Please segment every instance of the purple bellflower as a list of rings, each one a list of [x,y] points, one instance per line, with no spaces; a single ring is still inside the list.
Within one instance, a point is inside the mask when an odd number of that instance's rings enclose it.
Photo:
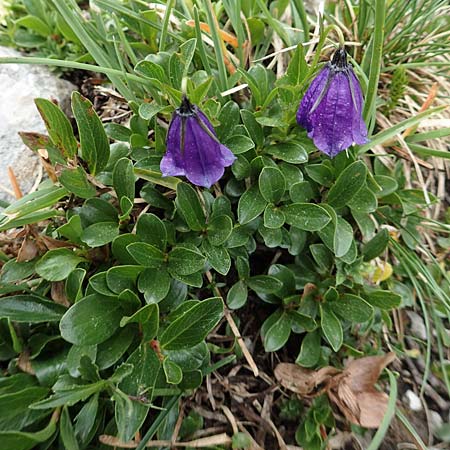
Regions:
[[[312,138],[317,148],[332,158],[353,144],[363,144],[368,142],[366,126],[362,117],[363,99],[361,88],[358,80],[353,71],[352,67],[347,61],[347,56],[344,48],[339,48],[335,53],[331,61],[327,63],[310,85],[302,100],[297,113],[297,123],[307,129],[308,137]]]
[[[167,134],[166,153],[161,161],[160,168],[163,176],[186,176],[189,181],[198,186],[209,188],[223,176],[224,168],[232,165],[236,158],[230,150],[219,142],[213,127],[206,116],[197,106],[190,103],[185,95],[180,106],[174,113]]]

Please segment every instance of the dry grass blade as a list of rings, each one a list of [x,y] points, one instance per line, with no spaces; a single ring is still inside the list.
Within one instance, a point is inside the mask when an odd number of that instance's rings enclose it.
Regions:
[[[201,448],[219,445],[228,445],[232,442],[231,438],[225,433],[220,433],[222,434],[207,437],[185,442],[178,442],[172,443],[171,441],[163,440],[150,441],[146,445],[147,448],[162,447],[182,447]],[[138,443],[134,441],[123,442],[116,437],[108,435],[101,435],[98,440],[103,444],[114,447],[127,448],[133,449],[137,447]]]

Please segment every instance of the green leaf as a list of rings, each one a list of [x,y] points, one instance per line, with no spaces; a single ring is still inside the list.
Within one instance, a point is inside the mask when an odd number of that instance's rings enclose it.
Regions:
[[[310,182],[308,181],[300,181],[291,185],[289,192],[290,197],[293,203],[306,203],[310,201],[314,196],[314,192]]]
[[[287,223],[305,231],[318,231],[325,227],[330,221],[331,217],[327,211],[319,205],[308,203],[295,203],[282,208],[283,213],[285,214],[286,222]]]
[[[377,257],[383,253],[387,247],[389,242],[389,233],[387,229],[383,228],[369,241],[362,247],[362,253],[364,257],[364,261],[369,261]]]
[[[257,275],[250,277],[247,281],[247,283],[250,288],[258,293],[265,294],[270,294],[275,292],[279,290],[283,285],[281,281],[273,276],[267,275]]]
[[[135,332],[131,327],[127,327],[121,330],[120,330],[108,339],[97,346],[97,354],[96,363],[101,371],[112,366],[123,356],[135,337]]]
[[[218,297],[214,297],[202,301],[194,305],[178,317],[165,329],[160,337],[160,343],[162,348],[166,350],[178,350],[188,348],[200,343],[217,324],[221,318],[223,313],[223,304],[222,299]]]
[[[243,124],[252,140],[253,140],[258,147],[262,147],[264,140],[264,133],[262,128],[260,124],[256,121],[253,113],[249,110],[241,109],[240,112]]]
[[[354,211],[362,213],[370,213],[376,211],[378,205],[377,198],[373,192],[367,187],[363,186],[354,196],[348,203],[348,206]]]
[[[234,135],[229,137],[224,141],[224,145],[230,149],[234,153],[232,154],[238,155],[246,152],[254,148],[254,143],[248,136],[242,135]]]
[[[13,321],[18,322],[24,322],[35,323],[59,321],[66,311],[65,307],[54,302],[41,299],[42,298],[29,294],[31,295],[16,295],[0,299],[0,317],[8,318]]]
[[[207,236],[210,243],[215,246],[219,246],[223,244],[228,239],[232,232],[233,228],[233,221],[229,216],[225,215],[212,216],[212,218],[207,225]]]
[[[388,310],[396,308],[401,305],[401,296],[390,291],[382,290],[377,290],[372,292],[364,294],[365,300],[373,306],[384,310]]]
[[[73,344],[80,345],[91,345],[98,344],[106,340],[113,335],[119,326],[120,320],[123,315],[121,304],[117,299],[102,296],[98,294],[93,294],[84,298],[76,303],[65,313],[60,322],[60,326],[61,336],[67,341]]]
[[[114,292],[118,294],[122,293],[124,290],[129,289],[133,290],[137,279],[139,275],[145,268],[141,266],[129,265],[123,265],[121,266],[115,266],[108,269],[107,274],[107,284],[109,288]]]
[[[112,176],[113,178],[113,185],[120,203],[122,197],[126,197],[132,202],[134,202],[135,194],[135,180],[134,169],[133,164],[131,160],[127,158],[120,158],[116,163],[114,167]]]
[[[137,263],[145,267],[155,268],[159,268],[164,262],[165,258],[164,253],[159,249],[153,245],[142,242],[130,243],[126,248],[129,253],[130,253]]]
[[[136,233],[141,239],[147,243],[152,245],[164,251],[167,241],[167,231],[165,226],[163,222],[156,215],[152,214],[143,214],[139,216],[136,228]]]
[[[260,215],[264,210],[267,204],[266,200],[264,198],[261,194],[257,185],[255,185],[250,188],[243,194],[239,200],[238,207],[238,220],[241,225],[247,224]]]
[[[66,248],[60,248],[58,249],[50,250],[39,260],[35,267],[36,273],[46,280],[53,281],[58,281],[66,279],[69,274],[74,270],[79,263],[85,261],[85,259],[76,255],[73,251]]]
[[[206,220],[199,198],[195,190],[188,184],[182,182],[177,185],[177,192],[176,205],[191,230],[198,231],[202,230],[205,226]]]
[[[36,98],[35,103],[41,116],[44,121],[51,140],[65,158],[73,158],[77,153],[77,142],[74,135],[72,127],[69,120],[59,107],[49,100],[41,98]]]
[[[232,286],[228,292],[227,297],[227,304],[230,309],[238,309],[245,305],[246,301],[247,303],[248,291],[245,282],[242,280],[240,280]]]
[[[303,46],[300,42],[297,47],[289,63],[288,67],[286,71],[285,77],[289,85],[294,86],[301,85],[305,80],[306,75],[308,71],[308,67],[305,59]]]
[[[337,217],[336,225],[335,229],[334,238],[334,252],[337,258],[342,257],[347,254],[352,244],[353,240],[353,230],[350,224],[341,217]]]
[[[223,275],[227,275],[231,267],[231,260],[230,256],[228,252],[224,247],[220,246],[213,246],[209,241],[205,240],[202,244],[202,249],[212,267],[218,272]]]
[[[328,203],[334,207],[342,207],[348,204],[356,194],[365,184],[367,173],[367,166],[361,161],[355,161],[343,170],[329,191],[328,196]]]
[[[300,352],[295,362],[301,366],[307,368],[316,366],[319,361],[321,353],[321,336],[319,331],[307,333],[303,339],[301,345]]]
[[[68,219],[67,223],[61,226],[56,230],[60,236],[62,236],[66,238],[70,241],[74,243],[81,244],[81,235],[83,230],[81,223],[81,219],[79,215],[74,215]]]
[[[87,164],[90,172],[93,176],[107,166],[110,152],[109,147],[109,142],[101,121],[94,109],[92,103],[75,90],[72,94],[72,108],[75,119],[77,123],[80,138],[81,154],[83,159]]]
[[[144,119],[146,120],[150,120],[157,114],[164,109],[164,107],[160,105],[158,105],[154,103],[142,103],[139,107],[139,116]]]
[[[289,316],[284,312],[268,329],[264,334],[263,343],[264,341],[264,348],[266,352],[273,352],[278,350],[284,346],[289,338],[291,331],[291,321]]]
[[[329,304],[334,313],[342,318],[351,322],[360,323],[365,322],[373,316],[373,307],[361,297],[351,294],[344,294],[341,298],[330,303]]]
[[[85,172],[82,167],[78,167],[73,169],[63,169],[59,178],[60,183],[69,191],[79,197],[84,198],[88,198],[92,197],[96,195],[96,189],[88,180]]]
[[[128,316],[123,317],[120,322],[120,326],[123,327],[130,323],[136,323],[140,324],[140,328],[142,335],[142,341],[147,342],[154,338],[157,335],[159,327],[159,309],[157,304],[148,304],[140,309],[131,316],[127,317]]]
[[[66,450],[79,450],[79,446],[75,435],[73,426],[68,410],[67,406],[65,406],[62,411],[60,422],[60,434],[61,440]]]
[[[264,226],[271,229],[279,229],[284,225],[285,221],[285,216],[283,212],[279,208],[270,204],[265,207],[264,213]]]
[[[286,188],[286,181],[282,172],[278,168],[274,167],[264,167],[261,172],[259,178],[259,190],[261,194],[267,202],[275,203],[275,204],[279,202],[283,196]]]
[[[291,142],[287,143],[281,143],[273,145],[267,147],[267,153],[280,160],[295,164],[300,164],[304,163],[308,161],[308,155],[306,147],[300,143],[296,142]]]
[[[56,419],[52,417],[48,425],[40,431],[34,432],[8,431],[0,431],[0,439],[2,443],[2,447],[5,449],[18,450],[30,450],[34,448],[39,444],[48,440],[56,433]]]
[[[180,275],[188,275],[193,274],[203,269],[205,263],[205,259],[204,255],[199,252],[197,248],[189,248],[181,246],[177,246],[170,251],[168,258],[168,266],[169,272],[174,273]]]
[[[119,227],[118,223],[114,222],[99,222],[91,225],[84,229],[81,235],[81,239],[84,243],[93,248],[102,246],[111,242],[119,235]]]
[[[379,198],[384,197],[393,193],[398,189],[398,184],[395,178],[390,177],[381,175],[374,175],[374,179],[377,184],[382,190],[375,190],[375,195]]]
[[[147,303],[157,303],[166,297],[170,289],[170,281],[171,279],[165,267],[158,269],[145,269],[140,275],[138,281],[138,287],[139,291],[144,293],[144,297]]]
[[[323,304],[325,305],[320,305],[321,321],[321,325],[322,331],[326,339],[334,351],[338,352],[343,342],[343,331],[342,326],[340,322],[335,315],[333,311],[329,308],[327,304]]]
[[[84,385],[75,385],[74,387],[60,391],[47,399],[42,400],[30,406],[31,409],[50,409],[65,405],[70,406],[88,398],[93,394],[102,390],[105,386],[105,382],[103,380],[92,384]]]
[[[218,138],[221,142],[225,141],[228,137],[233,135],[233,132],[236,126],[238,125],[240,117],[239,110],[239,106],[234,101],[228,101],[222,108],[218,117],[219,123],[220,121],[220,126],[216,128]]]
[[[163,368],[166,378],[166,382],[169,384],[178,384],[182,381],[183,375],[183,373],[181,369],[176,363],[172,361],[168,358],[165,358],[163,362]]]
[[[311,179],[317,183],[326,187],[330,187],[334,178],[334,173],[328,165],[322,164],[312,164],[305,167],[306,172]]]

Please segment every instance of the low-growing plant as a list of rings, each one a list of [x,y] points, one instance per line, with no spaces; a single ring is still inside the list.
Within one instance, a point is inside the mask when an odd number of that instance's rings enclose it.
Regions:
[[[374,64],[365,72],[354,62],[366,99],[365,115],[370,140],[330,158],[319,151],[295,118],[300,101],[319,69],[326,39],[333,27],[321,28],[314,59],[306,55],[302,44],[309,33],[285,27],[281,2],[254,2],[239,2],[248,26],[244,29],[232,2],[206,3],[204,11],[167,1],[162,25],[138,2],[95,1],[106,13],[95,11],[99,22],[113,12],[128,34],[121,36],[122,50],[110,42],[95,42],[92,21],[82,32],[77,11],[68,13],[72,0],[46,7],[59,12],[97,64],[90,67],[108,75],[116,88],[128,101],[129,121],[104,124],[89,99],[74,91],[71,104],[77,132],[59,106],[47,99],[35,99],[48,134],[21,132],[23,142],[41,158],[48,176],[38,189],[6,207],[0,215],[0,231],[8,231],[20,248],[7,247],[1,254],[0,359],[8,363],[6,376],[0,379],[0,407],[9,412],[0,419],[0,436],[7,449],[56,448],[97,448],[132,441],[141,450],[152,437],[171,439],[179,411],[179,399],[200,387],[205,376],[242,357],[257,376],[258,369],[235,323],[243,311],[255,316],[264,351],[270,353],[289,348],[290,359],[303,369],[344,368],[343,358],[382,354],[385,335],[393,331],[392,311],[412,304],[416,292],[423,306],[435,295],[433,318],[443,328],[450,309],[447,273],[431,260],[427,266],[414,252],[424,248],[419,230],[433,225],[422,212],[439,200],[429,191],[414,188],[404,177],[402,160],[374,152],[377,146],[393,147],[404,142],[424,153],[435,150],[416,144],[441,135],[417,132],[416,125],[444,107],[428,108],[385,129],[376,128],[377,87],[380,77],[385,1],[376,1],[375,13],[363,12],[370,30],[364,58]],[[170,118],[185,96],[207,116],[196,124],[211,140],[210,121],[220,142],[232,151],[236,159],[222,178],[209,189],[190,184],[191,177],[161,175]],[[281,404],[281,415],[298,421],[296,442],[308,450],[323,448],[334,425],[333,410],[326,396],[314,394],[314,400],[303,405],[294,398]],[[275,31],[285,45],[295,44],[284,72],[277,77],[269,66],[258,63],[247,64],[246,50],[252,39],[254,56],[265,57]],[[193,412],[185,416],[179,436],[189,439],[203,426],[203,419]],[[389,410],[376,438],[381,440],[395,409],[395,378],[390,373],[391,399],[384,404]],[[143,49],[138,36],[147,32],[159,39],[145,58],[136,56]],[[309,25],[300,2],[292,1],[294,25]],[[232,34],[219,28],[216,17],[230,19],[238,44],[230,44]],[[234,433],[232,448],[245,448],[250,441],[246,433]],[[231,348],[206,337],[213,331],[231,338]],[[183,109],[174,118],[186,125],[190,112]],[[391,114],[402,97],[401,92],[385,108]],[[169,20],[187,22],[170,32]],[[213,39],[215,52],[205,46],[204,37]],[[435,223],[436,231],[448,231],[448,225]],[[438,337],[439,349],[444,345],[442,332]]]

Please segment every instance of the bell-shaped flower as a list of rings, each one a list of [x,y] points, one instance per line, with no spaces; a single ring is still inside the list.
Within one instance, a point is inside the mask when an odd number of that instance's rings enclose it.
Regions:
[[[307,129],[308,137],[312,138],[316,147],[329,156],[333,157],[353,144],[363,144],[368,142],[366,126],[362,117],[363,97],[360,85],[351,65],[347,61],[346,49],[340,48],[335,53],[331,61],[326,64],[313,81],[303,97],[297,113],[297,123]]]
[[[228,148],[218,141],[214,128],[206,116],[197,106],[190,103],[184,95],[181,105],[174,113],[168,130],[166,144],[166,153],[161,161],[160,168],[163,176],[185,176],[193,184],[209,188],[223,176],[225,167],[232,165],[236,158]]]

